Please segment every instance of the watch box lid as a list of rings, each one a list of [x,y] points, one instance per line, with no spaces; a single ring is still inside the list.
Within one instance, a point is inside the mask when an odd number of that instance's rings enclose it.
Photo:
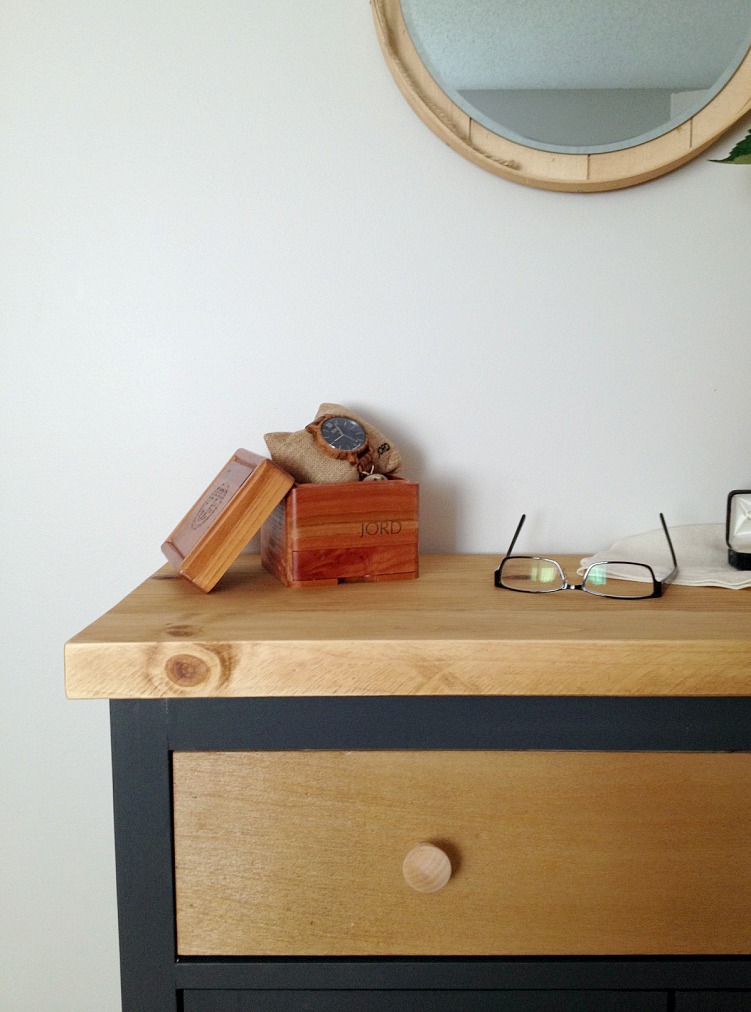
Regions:
[[[243,449],[238,449],[162,545],[162,552],[181,575],[206,593],[212,589],[294,484],[294,478],[269,459]]]

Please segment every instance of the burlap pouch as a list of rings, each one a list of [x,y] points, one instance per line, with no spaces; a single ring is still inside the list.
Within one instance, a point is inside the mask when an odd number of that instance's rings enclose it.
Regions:
[[[321,450],[312,434],[304,429],[293,432],[277,432],[264,434],[264,438],[272,460],[294,477],[297,483],[312,483],[357,481],[359,477],[356,467],[346,461],[333,458]],[[402,466],[399,452],[382,433],[358,415],[341,405],[324,403],[319,407],[315,420],[324,415],[342,415],[353,418],[363,426],[374,451],[374,468],[377,473],[390,474]]]

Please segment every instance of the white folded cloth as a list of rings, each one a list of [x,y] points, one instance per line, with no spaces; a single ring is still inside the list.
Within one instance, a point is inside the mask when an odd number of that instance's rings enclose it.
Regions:
[[[712,586],[734,589],[751,588],[751,571],[739,571],[727,562],[727,546],[725,542],[725,529],[723,524],[700,524],[668,527],[678,563],[678,572],[673,583],[693,586]],[[593,563],[612,561],[642,562],[652,566],[657,578],[662,579],[671,571],[672,565],[668,544],[663,530],[659,528],[648,532],[620,539],[609,548],[592,556],[581,559],[580,575]]]

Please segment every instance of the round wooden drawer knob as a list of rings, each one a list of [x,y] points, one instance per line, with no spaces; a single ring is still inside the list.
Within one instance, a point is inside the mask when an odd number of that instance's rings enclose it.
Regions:
[[[405,881],[411,888],[419,892],[428,893],[436,892],[444,887],[451,877],[452,869],[450,860],[446,853],[438,847],[431,844],[422,843],[416,846],[405,857],[402,869]]]

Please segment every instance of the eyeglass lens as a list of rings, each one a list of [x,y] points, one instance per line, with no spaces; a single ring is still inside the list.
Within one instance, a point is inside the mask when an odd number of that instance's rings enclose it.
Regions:
[[[583,582],[582,588],[595,595],[624,598],[638,598],[651,596],[654,586],[654,579],[651,569],[644,564],[620,563],[602,563],[591,566]]]
[[[582,583],[582,589],[597,596],[638,599],[651,596],[654,586],[653,573],[645,564],[623,563],[598,563],[590,567]],[[548,593],[564,589],[567,584],[561,568],[554,560],[532,557],[512,557],[506,558],[502,564],[500,578],[501,585],[509,589],[533,593]]]
[[[501,584],[510,589],[537,593],[546,592],[551,592],[563,589],[565,582],[562,572],[559,567],[554,561],[540,558],[508,557],[504,561],[501,573]]]

